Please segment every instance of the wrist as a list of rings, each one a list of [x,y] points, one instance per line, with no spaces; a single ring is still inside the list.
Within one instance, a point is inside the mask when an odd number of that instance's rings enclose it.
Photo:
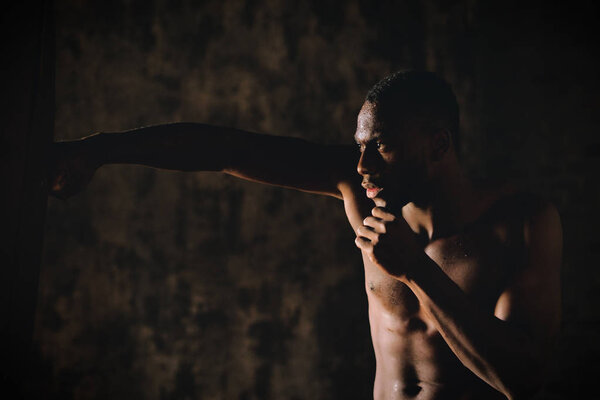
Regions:
[[[415,252],[410,264],[410,268],[408,268],[402,279],[403,283],[408,285],[420,282],[423,278],[431,275],[431,268],[439,268],[426,254],[423,250],[419,252]]]

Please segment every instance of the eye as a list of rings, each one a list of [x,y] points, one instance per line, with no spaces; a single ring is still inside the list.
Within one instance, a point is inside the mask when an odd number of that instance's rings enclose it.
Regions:
[[[361,152],[365,149],[364,148],[363,144],[359,143],[356,143],[357,146],[360,152]]]
[[[378,140],[376,143],[377,150],[378,149],[383,151],[384,149],[385,151],[386,145],[383,141]]]

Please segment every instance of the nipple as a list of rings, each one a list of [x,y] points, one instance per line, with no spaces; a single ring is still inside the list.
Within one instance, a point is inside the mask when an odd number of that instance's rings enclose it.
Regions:
[[[425,331],[427,330],[427,326],[426,324],[421,318],[417,317],[411,317],[408,322],[409,323],[405,326],[408,332],[421,331]]]

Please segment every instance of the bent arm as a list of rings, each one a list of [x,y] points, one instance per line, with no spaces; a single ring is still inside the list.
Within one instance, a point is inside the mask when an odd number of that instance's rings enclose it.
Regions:
[[[234,129],[195,123],[174,123],[140,128],[116,133],[99,133],[83,139],[88,148],[93,148],[98,160],[98,166],[108,164],[137,164],[163,169],[186,171],[221,171],[244,179],[311,192],[341,197],[338,187],[341,181],[353,178],[356,174],[354,170],[355,154],[353,146],[330,146],[311,143],[301,139],[260,134]]]
[[[560,324],[560,273],[562,238],[559,216],[553,206],[547,206],[532,217],[525,229],[528,259],[523,271],[499,298],[494,315],[487,313],[471,302],[457,285],[431,260],[423,262],[423,268],[417,268],[412,278],[407,279],[407,283],[436,323],[439,331],[451,349],[466,367],[510,399],[527,398],[538,389],[543,380],[546,366]]]

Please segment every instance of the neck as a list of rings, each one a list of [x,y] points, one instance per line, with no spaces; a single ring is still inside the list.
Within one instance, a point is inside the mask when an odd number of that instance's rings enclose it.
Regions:
[[[482,191],[475,188],[471,181],[466,177],[460,168],[446,169],[443,178],[436,179],[429,192],[422,200],[411,202],[402,208],[402,215],[415,233],[427,236],[429,241],[454,234],[471,222],[482,212],[481,208],[486,202],[482,201],[484,195]]]

